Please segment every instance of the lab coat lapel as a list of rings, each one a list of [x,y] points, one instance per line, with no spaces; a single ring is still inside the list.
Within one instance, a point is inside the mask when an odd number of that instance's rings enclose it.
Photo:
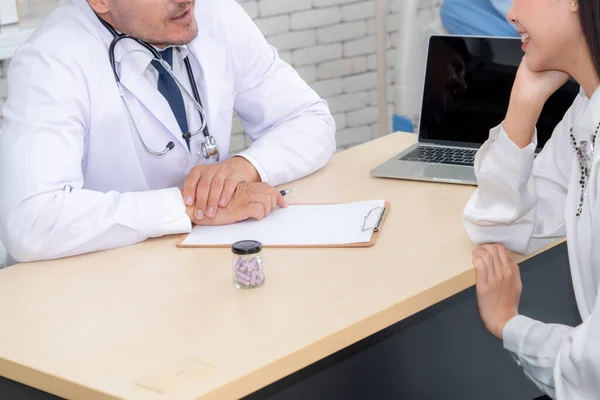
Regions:
[[[209,127],[215,123],[217,115],[223,108],[222,104],[225,99],[225,95],[233,93],[233,85],[227,80],[227,60],[226,53],[210,36],[209,31],[199,31],[198,37],[187,46],[190,53],[190,59],[196,85],[199,91],[203,107],[207,115]]]
[[[186,144],[176,119],[167,101],[159,91],[157,87],[151,84],[135,64],[135,60],[131,59],[127,60],[134,55],[126,55],[117,66],[120,70],[121,82],[128,92],[145,108],[147,112],[136,114],[132,106],[132,111],[133,117],[141,128],[143,119],[153,118],[162,124],[163,127],[181,144],[187,148]],[[132,103],[131,96],[125,93],[130,104]],[[139,133],[144,136],[144,131]],[[147,135],[156,133],[145,133]]]

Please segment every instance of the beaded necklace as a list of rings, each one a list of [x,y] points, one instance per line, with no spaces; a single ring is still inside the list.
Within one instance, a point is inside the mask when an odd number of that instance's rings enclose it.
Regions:
[[[587,140],[583,140],[578,143],[573,134],[573,126],[570,130],[571,141],[575,152],[579,160],[581,171],[581,177],[579,182],[581,187],[580,203],[577,210],[576,217],[580,216],[582,212],[585,193],[591,169],[592,159],[593,161],[595,143],[598,132],[600,128],[600,122],[596,128],[594,134],[590,136],[590,144]],[[591,154],[588,153],[588,146],[591,147]]]

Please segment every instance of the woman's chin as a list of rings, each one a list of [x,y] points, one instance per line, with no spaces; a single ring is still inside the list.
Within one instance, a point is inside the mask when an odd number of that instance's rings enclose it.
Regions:
[[[547,71],[553,69],[550,64],[551,63],[546,62],[538,57],[535,56],[528,53],[525,57],[527,64],[528,69],[533,72],[542,72]]]

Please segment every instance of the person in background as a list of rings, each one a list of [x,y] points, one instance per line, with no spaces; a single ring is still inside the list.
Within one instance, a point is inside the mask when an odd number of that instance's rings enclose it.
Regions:
[[[445,0],[442,5],[440,11],[440,17],[444,25],[450,34],[459,35],[490,36],[518,37],[516,29],[506,18],[508,10],[513,0]]]

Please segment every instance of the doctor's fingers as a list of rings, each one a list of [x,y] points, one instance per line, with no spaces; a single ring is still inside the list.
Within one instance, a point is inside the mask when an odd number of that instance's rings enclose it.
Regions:
[[[246,197],[246,201],[242,204],[237,207],[241,207],[241,213],[244,217],[243,219],[251,218],[252,219],[259,220],[263,218],[268,215],[271,211],[270,196],[260,193],[252,193]]]
[[[235,174],[229,174],[225,178],[221,194],[218,200],[218,205],[221,207],[226,207],[231,199],[236,190],[238,185],[243,181],[242,177]],[[212,196],[212,190],[211,193]]]
[[[262,193],[257,193],[255,192],[250,195],[249,201],[250,199],[249,204],[256,203],[258,203],[262,205],[264,210],[264,216],[267,216],[274,209],[272,206],[272,202],[273,196],[268,194]]]
[[[197,197],[196,207],[201,209],[205,206],[207,217],[212,218],[214,217],[219,206],[224,207],[229,202],[229,198],[237,186],[241,178],[236,179],[235,175],[223,170],[222,170],[213,176],[206,204],[200,203],[201,199]]]
[[[184,182],[183,191],[184,199],[186,206],[190,207],[194,206],[196,199],[196,194],[198,183],[201,177],[203,166],[196,166],[190,170]]]
[[[202,214],[206,217],[210,212],[207,207],[209,196],[213,186],[214,182],[218,188],[219,184],[222,188],[222,181],[218,179],[215,183],[215,177],[219,174],[212,168],[206,168],[201,170],[201,174],[198,181],[197,180],[195,199],[195,209],[198,214]],[[212,211],[215,212],[214,208]]]
[[[243,177],[231,169],[223,165],[223,167],[213,168],[208,168],[203,172],[198,183],[196,195],[196,209],[205,211],[205,216],[213,219],[219,206],[223,207],[229,203],[231,195],[242,181]]]
[[[257,183],[251,183],[250,186],[252,192],[259,193],[263,193],[272,196],[272,208],[273,210],[278,206],[286,209],[287,205],[284,199],[279,190],[276,189],[268,183],[260,182]]]
[[[264,208],[262,204],[258,203],[250,203],[245,206],[245,214],[246,218],[244,219],[251,219],[260,220],[265,217]]]

